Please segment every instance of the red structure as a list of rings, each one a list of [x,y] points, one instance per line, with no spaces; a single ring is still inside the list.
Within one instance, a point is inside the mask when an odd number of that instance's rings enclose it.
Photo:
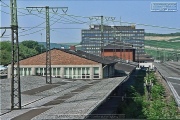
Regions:
[[[127,45],[123,44],[121,44],[115,43],[117,44],[112,43],[114,44],[109,44],[103,48],[101,54],[102,52],[102,56],[107,57],[112,57],[119,58],[124,60],[135,61],[135,49],[131,46],[128,44],[129,45],[125,44]]]
[[[74,46],[70,46],[71,51],[72,50],[76,50],[76,47]]]

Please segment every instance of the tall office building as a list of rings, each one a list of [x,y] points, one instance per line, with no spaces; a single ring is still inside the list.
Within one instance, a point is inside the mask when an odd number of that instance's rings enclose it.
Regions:
[[[101,29],[101,25],[90,25],[89,29],[82,29],[81,33],[82,39],[81,43],[83,51],[94,54],[100,56],[101,54],[101,48],[107,45],[112,42],[114,42],[121,43],[117,41],[119,41],[132,44],[134,46],[132,47],[136,49],[136,56],[145,53],[144,48],[144,29],[136,29],[134,25],[130,26],[113,26],[103,25],[103,30]]]

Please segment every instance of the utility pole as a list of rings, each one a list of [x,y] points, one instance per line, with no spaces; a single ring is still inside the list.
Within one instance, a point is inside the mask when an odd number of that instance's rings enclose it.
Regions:
[[[122,62],[122,52],[124,51],[121,50],[122,48],[121,47],[121,43],[123,44],[123,42],[121,42],[121,37],[122,30],[121,32],[120,30],[119,40],[120,42],[120,59]],[[121,16],[120,18],[120,28],[121,26]]]
[[[47,84],[51,84],[52,83],[51,74],[51,59],[50,44],[50,28],[49,13],[49,6],[47,6],[45,7],[46,11],[46,82]],[[49,75],[49,80],[48,77],[48,73]]]
[[[121,48],[122,50],[121,43],[122,43],[121,40],[121,31],[120,33],[119,39],[120,43],[119,41],[120,49],[120,59],[122,62],[122,51]]]
[[[116,54],[116,44],[117,46],[116,39],[115,35],[116,36],[115,30],[115,26],[111,26],[111,28],[113,31],[113,44],[112,44],[114,47],[113,52],[113,56],[115,60]]]
[[[111,18],[111,21],[115,19],[115,17],[111,17],[97,16],[93,16],[89,18],[91,19],[90,20],[94,19],[99,20],[101,20],[100,30],[101,32],[101,46],[100,44],[101,48],[101,56],[104,60],[104,47],[103,49],[104,45],[104,17],[106,21],[109,21]]]
[[[18,28],[17,11],[17,5],[16,0],[10,0],[11,19],[11,30],[12,34],[11,32],[12,50],[12,55],[11,72],[11,110],[20,109],[21,109],[21,97],[20,76],[19,59],[19,51],[18,34]]]
[[[149,78],[149,73],[150,65],[148,68],[148,80],[146,80],[145,84],[144,84],[146,88],[148,93],[147,96],[148,100],[152,99],[151,98],[151,92],[153,84],[151,80]]]
[[[102,56],[104,60],[104,47],[103,49],[104,45],[104,32],[103,34],[104,30],[103,27],[104,29],[103,24],[103,16],[99,16],[101,17],[101,51],[102,49],[101,58]]]
[[[104,54],[103,56],[104,52],[104,48],[103,50],[104,42],[104,33],[103,33],[104,31],[104,27],[103,23],[104,21],[104,17],[102,16],[93,16],[89,18],[90,20],[94,19],[99,20],[100,18],[101,22],[100,30],[101,32],[101,40],[100,44],[101,43],[100,48],[101,54],[101,56],[104,60]]]
[[[164,60],[163,60],[165,63],[166,59],[165,56],[166,58],[165,53],[165,48],[164,50]]]
[[[31,9],[31,11],[28,10],[30,13],[34,8],[40,13],[43,11],[41,10],[45,8],[46,18],[46,72],[45,70],[46,74],[46,82],[47,84],[51,84],[52,83],[52,79],[51,76],[52,78],[51,74],[52,76],[51,72],[52,74],[51,69],[51,59],[50,44],[50,26],[49,13],[49,9],[53,9],[51,10],[55,13],[57,13],[58,9],[62,9],[63,12],[66,13],[68,8],[66,7],[51,7],[47,6],[43,7],[26,7],[27,9]],[[65,9],[67,10],[64,10]]]

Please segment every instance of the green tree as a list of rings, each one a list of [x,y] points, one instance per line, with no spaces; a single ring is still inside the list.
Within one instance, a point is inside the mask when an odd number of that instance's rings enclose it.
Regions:
[[[11,52],[10,52],[6,50],[1,50],[0,55],[0,64],[5,65],[11,62]]]
[[[9,41],[4,41],[0,42],[0,50],[5,50],[10,52],[11,50],[11,42]]]
[[[5,65],[11,62],[11,42],[9,41],[3,41],[1,42],[0,43],[0,64]]]
[[[19,57],[20,59],[24,59],[29,57],[40,53],[45,51],[45,49],[43,45],[39,45],[38,42],[34,41],[30,40],[32,41],[24,41],[19,44]],[[11,58],[12,60],[11,49],[12,49],[11,42],[9,41],[3,41],[1,42],[0,43],[0,64],[5,65],[9,64],[10,62],[11,64]]]
[[[37,51],[39,53],[44,52],[45,51],[45,47],[42,45],[41,45],[36,41],[31,40],[28,40],[21,42],[21,44],[31,49],[33,49]]]
[[[24,44],[20,44],[19,47],[19,55],[20,59],[22,59],[27,58],[34,55],[38,53],[35,49],[27,48],[29,47],[22,45]]]

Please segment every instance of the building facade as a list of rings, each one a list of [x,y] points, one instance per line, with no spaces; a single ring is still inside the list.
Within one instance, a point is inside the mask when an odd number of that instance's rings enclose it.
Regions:
[[[103,32],[101,32],[101,26],[99,25],[91,25],[89,29],[83,29],[81,32],[82,42],[81,40],[82,49],[83,51],[94,54],[100,56],[101,54],[101,48],[112,42],[120,41],[123,42],[132,44],[134,46],[132,47],[136,49],[136,54],[143,54],[145,53],[144,48],[144,29],[136,29],[135,26],[108,26],[104,25],[103,28]]]
[[[116,59],[118,58],[119,59],[131,61],[135,61],[135,49],[131,46],[124,43],[118,43],[120,44],[115,43],[111,43],[107,45],[108,46],[103,47],[102,52],[101,50],[102,56],[107,57],[114,57]]]
[[[63,49],[53,49],[49,52],[51,52],[51,69],[52,77],[58,77],[72,79],[99,79],[111,77],[114,75],[114,65],[115,63],[109,60],[103,59],[100,57],[97,58],[95,55],[91,55],[80,51],[67,50]],[[31,75],[40,76],[46,76],[46,53],[42,53],[25,59],[20,61],[20,76],[27,76]],[[8,78],[11,78],[11,65],[8,65]],[[15,73],[16,75],[16,71],[14,71]]]

